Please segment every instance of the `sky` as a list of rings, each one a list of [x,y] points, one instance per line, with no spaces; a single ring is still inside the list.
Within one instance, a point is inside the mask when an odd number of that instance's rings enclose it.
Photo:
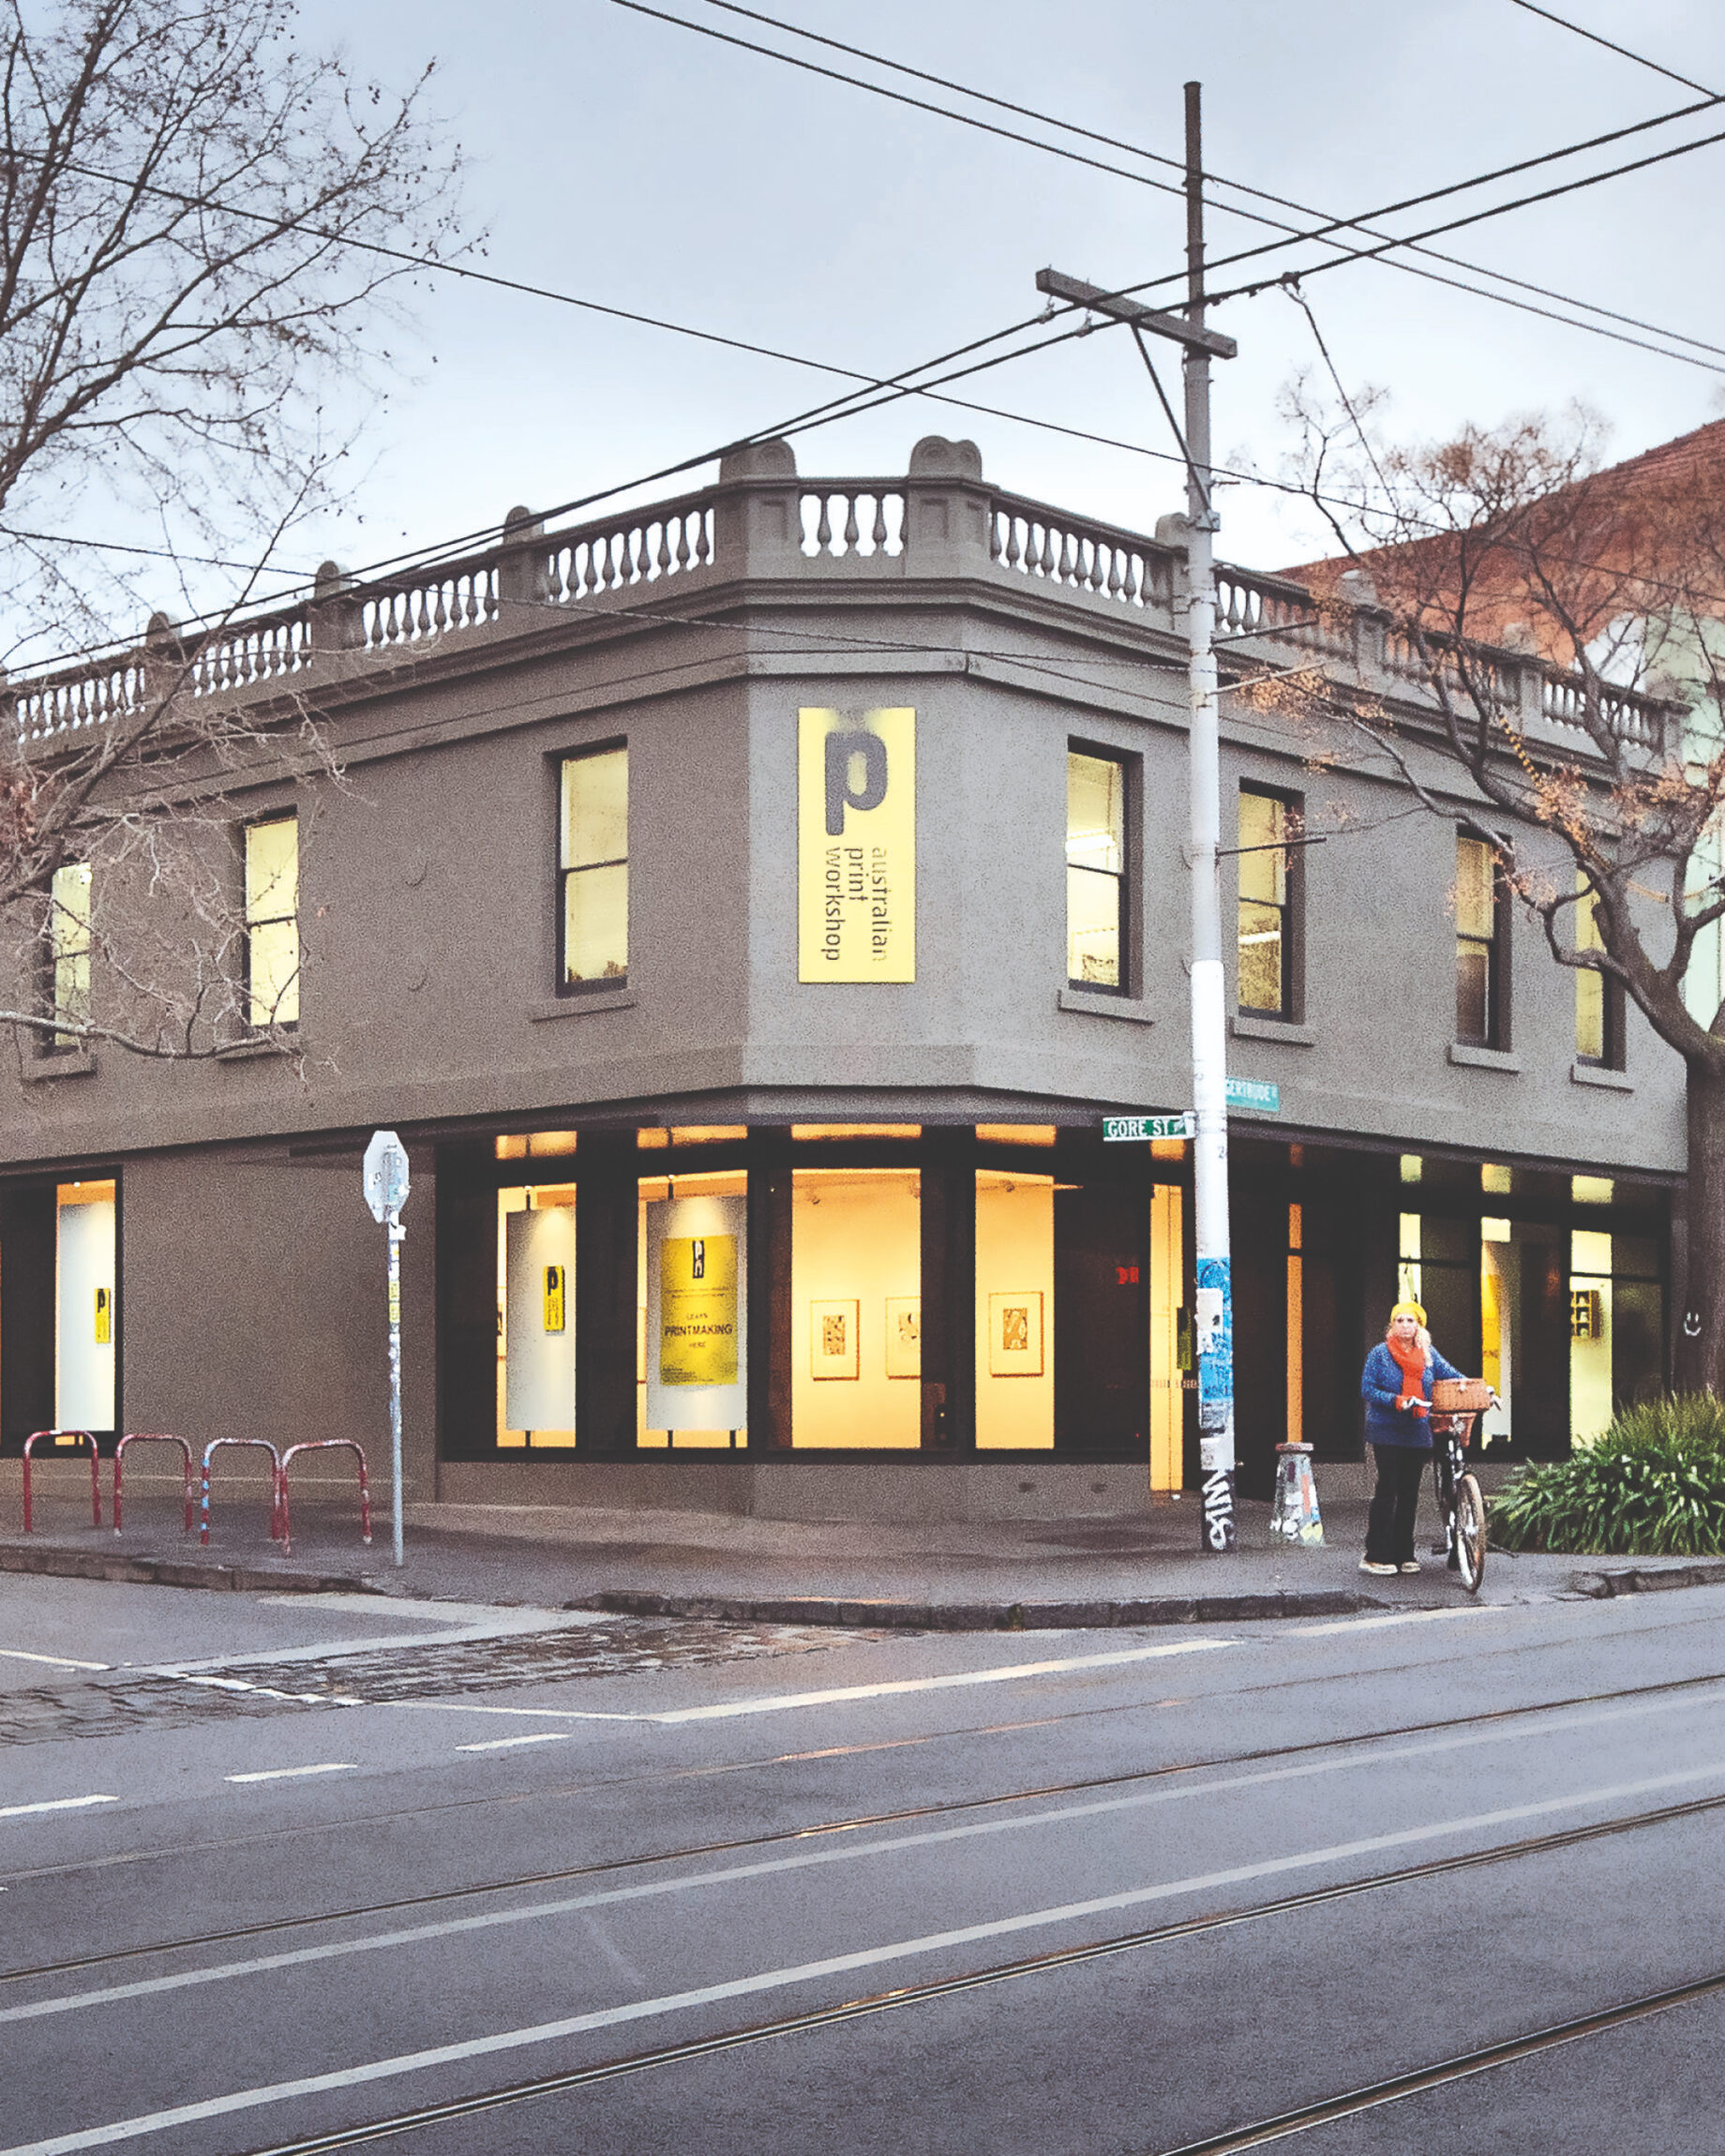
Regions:
[[[888,373],[1036,314],[1035,272],[1045,263],[1110,287],[1179,271],[1184,213],[1177,198],[712,41],[611,1],[300,0],[305,42],[345,45],[356,67],[399,86],[434,57],[433,99],[465,149],[469,222],[486,232],[483,267],[567,293],[873,374]],[[1081,10],[1030,0],[759,0],[782,19],[1178,158],[1184,81],[1203,82],[1208,169],[1329,214],[1354,214],[1695,101],[1693,93],[1503,0],[1090,0]],[[346,508],[295,537],[298,561],[361,564],[496,522],[515,503],[541,507],[613,487],[798,412],[841,387],[820,372],[445,277],[418,295],[419,335],[365,440]],[[1604,414],[1622,456],[1725,413],[1725,350],[1688,365],[1369,262],[1310,277],[1304,293],[1348,386],[1381,385],[1392,436],[1416,440],[1580,398]],[[1719,271],[1724,142],[1432,243],[1472,261],[1725,349],[1725,281]],[[1181,503],[1175,464],[916,398],[798,439],[799,470],[839,476],[899,474],[921,434],[970,435],[992,479],[1014,491],[1141,530]],[[1137,354],[1119,333],[1063,344],[955,389],[1025,415],[1163,452],[1173,447]],[[1318,356],[1311,321],[1275,290],[1219,310],[1240,356],[1215,368],[1217,457],[1275,475],[1293,447],[1278,398]],[[1554,0],[1560,13],[1725,91],[1725,10],[1713,0]],[[1245,484],[1222,494],[1222,556],[1265,569],[1327,550],[1309,509]],[[1725,108],[1428,212],[1453,214],[1725,127]],[[694,0],[662,0],[666,10],[887,82],[896,79]],[[1269,234],[1217,210],[1208,221],[1212,255]],[[1099,148],[1097,157],[1167,179],[1165,169]]]

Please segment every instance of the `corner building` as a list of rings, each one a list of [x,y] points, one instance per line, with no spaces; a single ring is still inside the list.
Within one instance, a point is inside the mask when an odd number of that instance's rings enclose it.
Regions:
[[[304,1060],[246,1038],[198,1065],[25,1045],[0,1128],[0,1450],[52,1425],[236,1436],[359,1438],[384,1476],[383,1239],[361,1202],[359,1157],[373,1127],[399,1130],[413,1164],[403,1266],[409,1501],[695,1505],[798,1516],[1121,1512],[1195,1482],[1189,1158],[1181,1142],[1106,1143],[1102,1119],[1188,1106],[1186,689],[1178,545],[1075,518],[995,487],[970,444],[929,438],[900,479],[811,480],[772,442],[728,460],[707,490],[549,534],[518,514],[488,552],[403,579],[356,586],[327,571],[312,604],[237,624],[191,651],[191,694],[280,718],[281,751],[221,787],[253,954]],[[1682,1068],[1629,1011],[1584,1011],[1463,836],[1358,759],[1317,774],[1294,729],[1224,695],[1223,814],[1239,821],[1222,893],[1237,923],[1230,1071],[1258,1087],[1231,1128],[1240,1490],[1266,1496],[1279,1441],[1359,1460],[1358,1364],[1399,1288],[1419,1294],[1447,1355],[1498,1385],[1492,1443],[1514,1457],[1558,1453],[1664,1379],[1683,1291],[1670,1260],[1685,1155]],[[1397,708],[1418,754],[1420,686],[1367,607],[1340,636],[1285,580],[1222,571],[1223,680],[1317,658]],[[20,724],[38,740],[76,739],[123,678],[72,670],[16,685]],[[1530,743],[1584,758],[1560,681],[1509,652],[1500,663]],[[321,718],[346,776],[308,769],[296,741],[308,707]],[[1655,746],[1670,714],[1626,695],[1621,720]],[[49,991],[77,969],[70,947],[48,954]]]

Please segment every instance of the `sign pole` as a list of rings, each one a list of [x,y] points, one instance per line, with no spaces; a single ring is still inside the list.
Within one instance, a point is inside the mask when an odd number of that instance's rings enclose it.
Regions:
[[[400,1246],[406,1233],[400,1215],[410,1191],[409,1160],[398,1135],[392,1130],[374,1131],[365,1152],[362,1178],[363,1192],[373,1219],[387,1229],[387,1308],[389,1348],[389,1402],[391,1437],[393,1558],[398,1568],[404,1565],[402,1424],[401,1404]]]
[[[392,1483],[392,1542],[394,1565],[400,1567],[404,1562],[401,1385],[400,1276],[400,1245],[405,1234],[398,1209],[392,1208],[387,1215],[389,1355]]]

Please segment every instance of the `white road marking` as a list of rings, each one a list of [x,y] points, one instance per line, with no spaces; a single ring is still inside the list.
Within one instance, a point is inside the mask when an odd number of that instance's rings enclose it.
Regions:
[[[483,1912],[86,1991],[0,2010],[0,2026],[301,1967],[641,1901],[660,1899],[711,1888],[1032,1830],[1241,1790],[1526,1740],[1527,1730],[1497,1728],[1446,1734],[1361,1757],[1331,1756],[1201,1780],[1192,1779],[1095,1798],[1080,1804],[919,1831],[868,1841],[832,1835],[814,1848],[655,1880],[641,1880],[504,1909]],[[1673,1711],[1687,1702],[1665,1700],[1575,1714],[1541,1729],[1540,1735]],[[1725,1761],[1674,1776],[1725,1773]],[[1585,1803],[1585,1794],[1562,1802]]]
[[[283,1769],[257,1771],[228,1775],[224,1778],[230,1783],[248,1784],[322,1774],[338,1772],[357,1771],[355,1762],[321,1762]]]
[[[543,1731],[496,1740],[465,1744],[455,1747],[458,1752],[483,1753],[554,1742],[568,1741],[572,1732],[559,1731]]]
[[[1370,1617],[1352,1617],[1333,1622],[1294,1624],[1275,1635],[1276,1640],[1312,1639],[1417,1624],[1514,1613],[1515,1605],[1485,1605],[1470,1603],[1452,1607],[1400,1612]]]
[[[655,2018],[1090,1918],[1118,1913],[1185,1894],[1205,1893],[1438,1840],[1461,1841],[1491,1829],[1516,1824],[1590,1804],[1615,1804],[1725,1773],[1725,1761],[1427,1824],[922,1936],[650,1999],[633,2001],[280,2083],[259,2086],[14,2147],[0,2156],[81,2156],[81,2152],[235,2114],[526,2048],[633,2022]]]
[[[100,1662],[50,1655],[19,1650],[0,1649],[0,1657],[55,1667],[98,1671],[107,1670],[112,1666]]]
[[[79,1797],[53,1800],[0,1807],[0,1819],[14,1818],[90,1807],[118,1802],[119,1798],[113,1795],[92,1794]]]
[[[1202,1639],[1087,1655],[799,1693],[716,1702],[699,1706],[654,1711],[587,1711],[530,1707],[471,1707],[463,1701],[395,1701],[388,1704],[423,1711],[478,1713],[586,1722],[672,1725],[750,1716],[804,1708],[1015,1681],[1095,1669],[1118,1667],[1239,1645],[1234,1639]]]

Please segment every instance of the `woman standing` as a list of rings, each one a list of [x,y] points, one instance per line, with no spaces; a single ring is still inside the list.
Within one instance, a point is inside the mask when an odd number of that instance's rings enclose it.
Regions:
[[[1420,1569],[1414,1549],[1416,1517],[1421,1475],[1433,1447],[1429,1420],[1433,1378],[1459,1379],[1463,1375],[1432,1347],[1422,1306],[1403,1300],[1392,1308],[1386,1339],[1368,1353],[1360,1390],[1365,1405],[1365,1430],[1376,1460],[1376,1481],[1369,1514],[1366,1549],[1358,1569],[1373,1575],[1415,1574]]]

